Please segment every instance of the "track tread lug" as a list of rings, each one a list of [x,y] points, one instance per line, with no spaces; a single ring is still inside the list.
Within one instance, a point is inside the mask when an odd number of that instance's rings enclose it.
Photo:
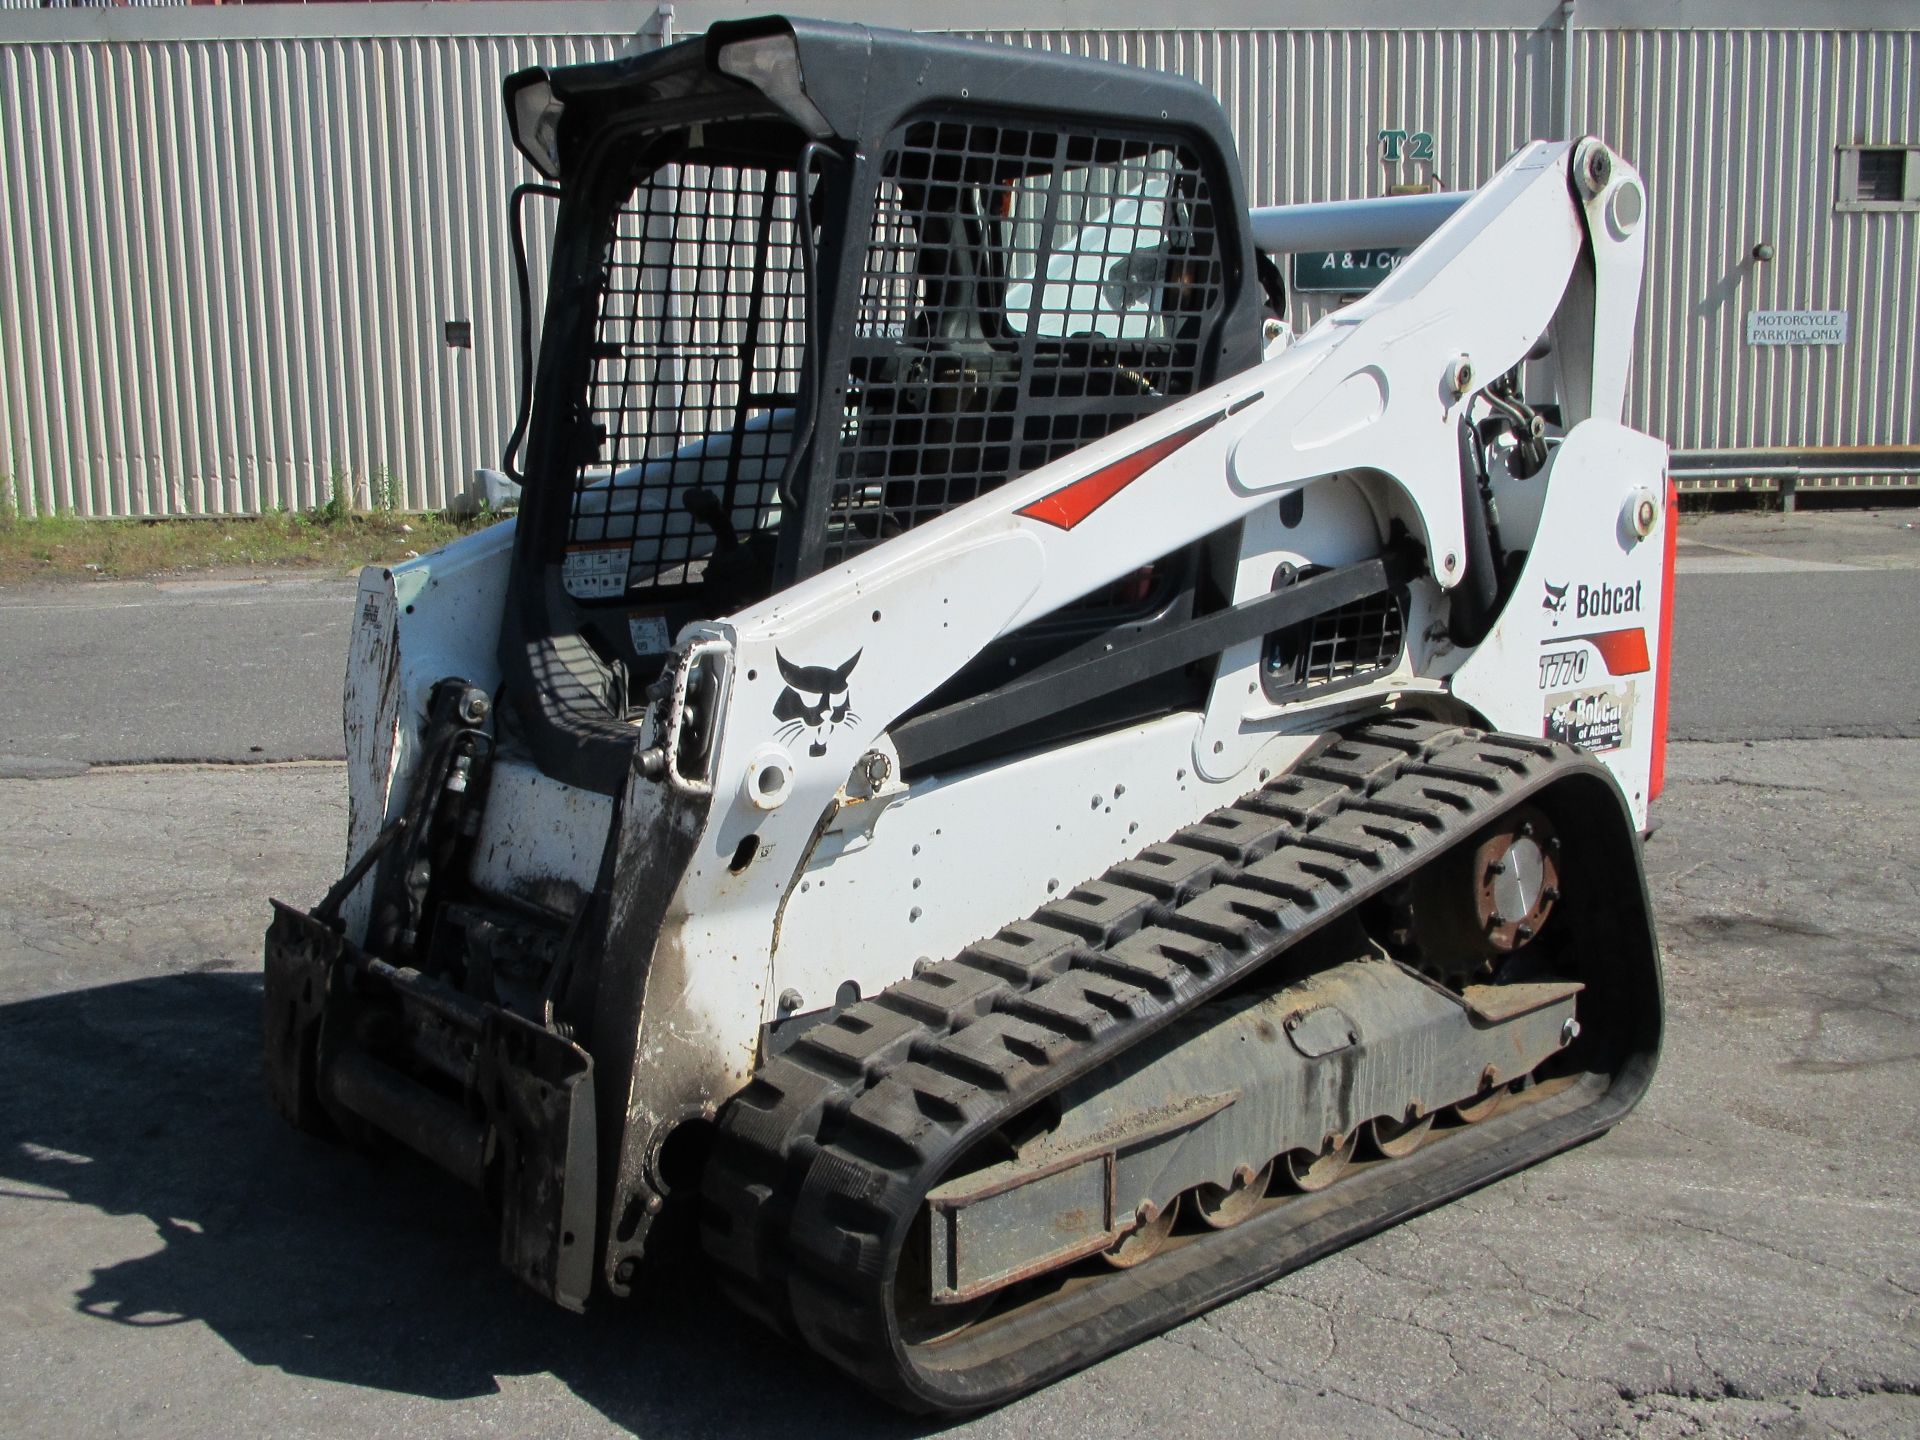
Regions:
[[[793,1049],[837,1068],[846,1076],[858,1076],[877,1063],[881,1063],[905,1051],[907,1044],[919,1033],[920,1021],[898,1010],[870,1001],[861,1001],[832,1020],[813,1027],[795,1042]]]
[[[1216,928],[1221,933],[1251,926],[1255,932],[1251,939],[1255,943],[1282,929],[1291,906],[1262,891],[1223,882],[1179,911],[1178,920],[1182,926],[1202,925]]]
[[[1006,982],[993,973],[969,964],[963,958],[932,967],[881,992],[873,1002],[928,1023],[949,1026],[988,1012],[994,999],[1003,989]]]
[[[1198,893],[1217,878],[1226,867],[1219,855],[1188,846],[1169,842],[1149,847],[1134,857],[1118,865],[1109,873],[1120,883],[1165,903],[1178,904]]]
[[[1299,773],[1359,790],[1371,789],[1383,776],[1392,774],[1407,758],[1406,752],[1400,748],[1343,739],[1322,750],[1298,767]]]
[[[1238,801],[1239,808],[1253,809],[1298,827],[1311,825],[1353,797],[1345,785],[1291,773]]]
[[[1284,840],[1291,838],[1292,828],[1285,819],[1250,808],[1235,806],[1218,810],[1180,832],[1179,839],[1183,845],[1217,855],[1232,868],[1240,868],[1270,853]]]
[[[1105,879],[1095,879],[1075,887],[1069,894],[1044,906],[1039,913],[1050,925],[1079,936],[1084,943],[1105,946],[1141,927],[1156,906],[1156,897]]]
[[[1107,977],[1115,982],[1163,999],[1174,997],[1193,974],[1192,969],[1164,953],[1159,937],[1169,933],[1157,928],[1138,933],[1110,950],[1089,956],[1082,972]]]
[[[1004,927],[994,936],[968,947],[961,955],[1011,983],[1030,985],[1047,975],[1059,973],[1068,967],[1074,955],[1084,948],[1086,942],[1073,932],[1041,923],[1036,917]]]
[[[1094,1038],[1110,1015],[1089,1003],[1083,990],[1067,977],[1061,977],[1035,990],[1014,998],[1004,1007],[1005,1013],[1034,1021],[1069,1037],[1078,1044]]]

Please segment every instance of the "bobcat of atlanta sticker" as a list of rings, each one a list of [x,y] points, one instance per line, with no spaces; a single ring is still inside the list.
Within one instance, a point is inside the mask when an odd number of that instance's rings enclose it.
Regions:
[[[1584,751],[1599,752],[1620,749],[1631,743],[1631,729],[1635,687],[1630,683],[1624,686],[1579,690],[1549,695],[1545,703],[1544,736]]]

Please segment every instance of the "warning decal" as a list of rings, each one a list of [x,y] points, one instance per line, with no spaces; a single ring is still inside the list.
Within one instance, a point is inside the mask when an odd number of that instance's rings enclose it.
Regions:
[[[609,545],[568,547],[563,565],[564,587],[571,596],[582,599],[622,597],[626,592],[630,545],[624,541]]]

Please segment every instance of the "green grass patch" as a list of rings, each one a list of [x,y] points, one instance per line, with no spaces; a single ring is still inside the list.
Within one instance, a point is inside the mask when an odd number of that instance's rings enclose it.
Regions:
[[[196,573],[306,570],[348,573],[363,565],[389,563],[432,550],[498,519],[490,514],[467,520],[384,509],[369,513],[330,503],[311,512],[225,519],[99,520],[60,516],[24,519],[10,506],[0,506],[0,584],[42,580],[162,577]]]

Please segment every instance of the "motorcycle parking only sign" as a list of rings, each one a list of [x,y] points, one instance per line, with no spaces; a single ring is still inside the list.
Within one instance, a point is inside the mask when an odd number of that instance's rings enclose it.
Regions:
[[[1746,343],[1753,346],[1775,346],[1808,345],[1837,346],[1846,344],[1849,325],[1849,313],[1844,310],[1826,311],[1751,311],[1747,314]]]

